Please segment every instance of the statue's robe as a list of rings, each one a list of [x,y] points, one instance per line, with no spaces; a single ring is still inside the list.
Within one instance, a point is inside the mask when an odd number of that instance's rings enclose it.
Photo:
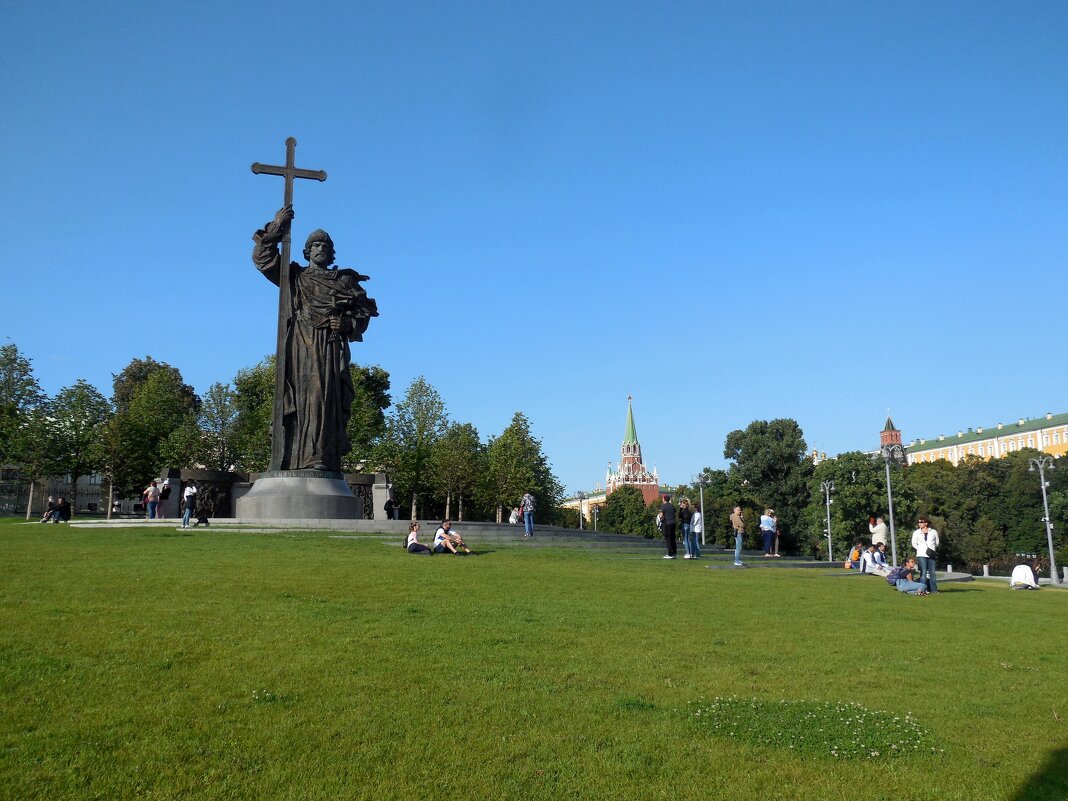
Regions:
[[[349,340],[360,341],[371,317],[378,316],[376,301],[367,296],[359,282],[369,278],[350,269],[325,269],[311,265],[305,268],[293,262],[290,269],[290,286],[279,290],[290,292],[292,317],[286,322],[284,345],[286,362],[283,422],[284,450],[280,468],[285,470],[322,469],[340,472],[342,458],[351,448],[346,429],[355,395],[351,377]],[[281,261],[277,245],[261,243],[263,228],[254,237],[253,260],[260,272],[274,284],[279,286]],[[331,332],[330,319],[339,315],[343,318],[342,333]]]

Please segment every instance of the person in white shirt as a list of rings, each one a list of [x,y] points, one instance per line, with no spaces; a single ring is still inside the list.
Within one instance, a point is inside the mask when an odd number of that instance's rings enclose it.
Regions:
[[[861,558],[861,573],[886,577],[889,573],[885,566],[885,560],[881,565],[879,560],[880,554],[874,544],[863,551]]]
[[[871,534],[872,543],[877,546],[881,543],[886,544],[888,529],[883,517],[880,516],[869,520],[869,531]]]
[[[774,542],[776,531],[776,522],[774,518],[774,511],[768,507],[760,518],[760,528],[763,540],[764,553],[763,557],[772,557]]]
[[[700,558],[701,554],[700,545],[703,533],[703,518],[699,509],[695,507],[692,516],[690,526],[690,535],[692,540],[693,556],[690,558]]]
[[[418,533],[420,529],[420,524],[416,521],[411,521],[409,528],[409,533],[406,540],[406,549],[408,553],[427,555],[431,555],[432,551],[430,547],[418,541]]]
[[[1010,588],[1014,589],[1037,590],[1039,588],[1035,572],[1030,564],[1026,564],[1017,565],[1013,570],[1010,579]]]
[[[471,552],[464,542],[461,535],[451,529],[451,521],[445,519],[436,531],[434,541],[434,553],[442,553],[447,550],[454,554],[459,554],[458,548],[467,553]]]
[[[921,573],[920,583],[925,583],[930,593],[937,593],[936,564],[937,560],[936,553],[939,546],[939,539],[937,531],[929,527],[929,521],[922,517],[918,521],[918,527],[912,535],[911,545],[916,552],[916,560]]]

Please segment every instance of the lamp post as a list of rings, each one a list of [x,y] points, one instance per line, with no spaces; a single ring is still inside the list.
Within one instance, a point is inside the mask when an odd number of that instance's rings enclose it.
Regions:
[[[583,502],[586,498],[586,494],[580,490],[577,494],[578,501],[579,503],[578,507],[579,517],[579,529],[581,532],[584,528],[583,521]]]
[[[1050,579],[1052,584],[1059,584],[1060,580],[1055,563],[1053,540],[1053,526],[1050,516],[1046,489],[1048,485],[1044,473],[1047,467],[1052,470],[1056,467],[1051,456],[1046,455],[1039,458],[1033,458],[1029,460],[1029,471],[1033,473],[1037,466],[1040,475],[1040,479],[1044,510],[1044,515],[1042,519],[1045,524],[1048,543],[1050,562]]]
[[[599,506],[595,504],[592,508],[593,517],[594,521],[594,532],[598,531],[598,522]]]
[[[700,499],[700,510],[702,526],[701,539],[701,545],[705,546],[705,531],[707,527],[707,523],[705,516],[703,490],[705,485],[708,481],[706,472],[702,472],[695,477],[695,482],[699,485]]]
[[[888,511],[892,553],[892,563],[894,567],[898,567],[898,557],[896,545],[896,539],[890,467],[891,461],[902,461],[905,455],[904,448],[899,444],[885,444],[879,449],[885,463],[887,492],[888,498]]]
[[[820,485],[825,496],[826,514],[826,519],[827,523],[826,532],[828,543],[828,561],[833,563],[833,557],[831,527],[831,515],[830,508],[832,501],[830,496],[835,488],[833,479],[823,481]]]

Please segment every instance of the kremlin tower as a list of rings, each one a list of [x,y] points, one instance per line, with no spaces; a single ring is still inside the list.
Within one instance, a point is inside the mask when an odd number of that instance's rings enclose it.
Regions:
[[[617,469],[613,471],[610,462],[606,476],[606,497],[621,486],[636,486],[642,493],[646,505],[659,497],[659,480],[655,469],[651,472],[647,471],[643,462],[641,447],[636,434],[632,408],[632,397],[628,395],[628,409],[625,433],[621,449],[621,457]]]

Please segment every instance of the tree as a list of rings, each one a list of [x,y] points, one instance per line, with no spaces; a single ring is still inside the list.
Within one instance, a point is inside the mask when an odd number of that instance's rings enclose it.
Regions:
[[[100,451],[92,446],[99,439],[102,428],[112,415],[111,405],[99,391],[83,379],[79,379],[75,384],[60,390],[49,406],[54,436],[55,464],[59,472],[68,474],[71,482],[71,507],[77,509],[77,483],[80,477],[94,474],[101,468]]]
[[[251,472],[263,471],[269,466],[271,454],[271,427],[273,407],[275,373],[273,356],[269,356],[253,367],[240,370],[234,380],[236,417],[234,425],[234,446],[237,462],[241,469]]]
[[[986,564],[1005,553],[1006,541],[1005,534],[993,521],[986,517],[980,517],[971,529],[963,533],[961,547],[961,554],[968,561],[974,564]]]
[[[417,500],[430,489],[431,469],[431,455],[437,442],[445,433],[448,423],[445,405],[438,393],[421,375],[411,383],[403,401],[397,404],[387,419],[385,436],[376,451],[376,457],[392,475],[398,498],[410,498],[410,513],[413,520],[417,518]]]
[[[430,459],[431,481],[434,487],[445,496],[445,518],[450,518],[452,499],[456,499],[458,512],[457,519],[463,521],[463,499],[465,495],[469,497],[482,470],[483,449],[477,430],[469,423],[452,423],[433,447]]]
[[[230,385],[217,382],[210,386],[202,399],[199,414],[199,426],[203,434],[200,461],[207,469],[223,471],[233,469],[237,461],[235,432],[238,416],[238,408],[236,402],[236,393]]]
[[[41,403],[25,410],[17,416],[17,427],[11,433],[10,445],[16,458],[22,478],[30,484],[26,512],[27,521],[31,518],[35,486],[38,479],[55,474],[58,470],[55,428],[48,403]]]
[[[163,466],[180,468],[207,467],[210,456],[207,435],[194,415],[190,414],[172,431],[167,435],[160,445],[159,462]],[[221,469],[212,466],[211,469]]]
[[[599,515],[599,529],[608,532],[638,536],[649,538],[654,537],[658,534],[654,526],[655,512],[650,518],[641,490],[633,486],[625,485],[616,489],[607,496],[606,501]]]
[[[192,387],[184,383],[179,370],[164,362],[157,362],[149,355],[143,359],[134,358],[118,375],[113,374],[113,389],[112,402],[117,412],[122,413],[128,409],[138,391],[154,373],[161,371],[169,373],[178,392],[193,409],[199,405],[199,401]]]
[[[195,417],[198,404],[195,397],[191,399],[177,371],[161,369],[152,372],[141,386],[137,387],[126,408],[117,412],[111,422],[102,433],[102,448],[107,470],[118,493],[129,494],[136,492],[163,467],[162,446],[172,432],[187,424],[190,417]]]
[[[890,522],[885,479],[885,463],[859,451],[852,451],[822,462],[815,468],[809,483],[809,502],[800,524],[799,541],[822,559],[826,559],[826,500],[821,484],[826,481],[833,481],[831,512],[832,544],[837,549],[831,556],[832,560],[844,559],[850,547],[859,540],[870,539],[869,522],[872,517],[883,517],[889,527]],[[895,521],[899,523],[911,516],[914,504],[911,493],[899,478],[900,472],[892,467],[895,511]],[[898,552],[903,554],[901,532],[897,531]]]
[[[543,520],[550,510],[557,505],[562,494],[562,486],[552,473],[550,465],[542,450],[540,441],[532,436],[528,419],[520,412],[516,412],[509,426],[497,437],[490,439],[486,449],[486,468],[481,487],[481,492],[490,507],[496,507],[496,521],[501,523],[503,506],[515,506],[526,491],[532,493],[537,501],[536,519]]]
[[[389,373],[377,365],[365,367],[353,363],[350,368],[355,394],[346,431],[350,441],[351,450],[343,459],[343,468],[347,470],[362,470],[373,456],[375,447],[386,431],[385,410],[391,406]]]
[[[22,355],[15,344],[8,343],[0,346],[0,464],[8,464],[21,462],[16,442],[24,442],[17,434],[25,422],[21,418],[27,413],[42,406],[48,400],[33,373],[31,361]]]
[[[806,456],[807,448],[802,432],[797,422],[788,418],[769,421],[754,421],[744,430],[733,430],[726,438],[723,455],[734,462],[730,469],[760,502],[776,510],[779,521],[781,548],[790,549],[797,546],[797,530],[801,527],[805,508],[810,502],[809,479],[814,467]]]
[[[746,506],[745,493],[747,485],[743,485],[737,473],[705,467],[698,475],[703,475],[705,479],[703,492],[704,504],[704,530],[706,543],[719,544],[733,548],[734,542],[733,528],[730,526],[729,519],[735,505]],[[688,497],[695,508],[699,509],[702,492],[700,487],[696,482],[690,485],[679,485],[673,493],[674,498]]]

